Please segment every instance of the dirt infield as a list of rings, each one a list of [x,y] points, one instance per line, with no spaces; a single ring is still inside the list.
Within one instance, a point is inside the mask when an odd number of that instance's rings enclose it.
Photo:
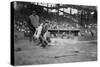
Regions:
[[[14,44],[15,48],[15,65],[23,65],[38,64],[44,64],[59,63],[74,62],[90,61],[96,61],[97,59],[97,42],[95,41],[80,41],[80,42],[76,40],[77,41],[73,40],[59,39],[56,39],[52,41],[55,41],[54,44],[45,49],[40,47],[41,46],[36,46],[34,42],[31,42],[27,40],[21,40]]]

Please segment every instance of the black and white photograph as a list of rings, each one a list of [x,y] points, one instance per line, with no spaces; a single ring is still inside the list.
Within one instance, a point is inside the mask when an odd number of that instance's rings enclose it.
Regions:
[[[97,6],[81,5],[68,4],[54,3],[35,2],[34,2],[14,1],[12,2],[11,3],[11,64],[15,66],[32,65],[52,64],[66,63],[83,62],[93,61],[97,61],[97,32],[98,34],[97,27],[97,16],[98,12],[97,10]]]

